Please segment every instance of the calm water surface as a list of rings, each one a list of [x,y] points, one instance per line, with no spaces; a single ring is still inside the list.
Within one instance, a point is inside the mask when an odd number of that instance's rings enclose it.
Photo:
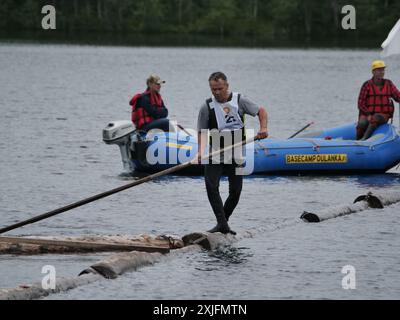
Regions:
[[[357,118],[356,101],[361,84],[370,76],[369,65],[378,55],[378,51],[336,50],[296,50],[157,48],[142,48],[17,44],[0,44],[0,191],[0,226],[5,226],[127,183],[131,179],[120,177],[122,169],[118,148],[102,143],[101,131],[110,120],[130,119],[129,99],[136,91],[144,89],[146,75],[156,72],[167,81],[163,94],[172,118],[185,127],[195,127],[199,106],[209,95],[207,80],[211,71],[222,70],[228,74],[232,90],[240,91],[266,107],[270,117],[270,136],[286,138],[312,120],[317,129],[352,121]],[[241,240],[231,247],[215,252],[198,252],[167,258],[160,263],[122,276],[115,280],[104,280],[58,295],[51,295],[50,299],[338,299],[400,299],[400,247],[399,204],[381,210],[370,210],[318,224],[305,224],[299,218],[302,212],[352,202],[356,197],[369,191],[380,193],[400,191],[400,173],[394,169],[387,174],[368,176],[292,177],[259,176],[246,178],[241,200],[232,218],[231,227],[240,232],[255,230],[255,237]],[[214,218],[207,199],[203,179],[199,177],[165,177],[44,221],[10,232],[9,235],[162,234],[184,235],[191,232],[205,230],[214,225]],[[41,256],[37,257],[0,256],[0,287],[5,288],[42,280],[41,267],[48,264],[56,266],[57,276],[72,276],[106,255]],[[341,269],[349,264],[356,268],[357,290],[343,290]],[[387,76],[400,86],[400,62],[389,58]],[[227,196],[228,188],[226,179],[221,184],[222,195]],[[248,126],[257,128],[257,120],[250,119]]]

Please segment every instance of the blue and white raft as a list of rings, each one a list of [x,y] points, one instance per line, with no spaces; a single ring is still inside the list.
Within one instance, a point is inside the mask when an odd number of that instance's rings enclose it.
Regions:
[[[290,139],[267,138],[246,145],[246,174],[348,174],[371,173],[383,173],[400,163],[400,138],[393,125],[387,124],[378,127],[371,137],[365,141],[356,141],[356,123],[351,123],[336,127],[306,134]],[[117,144],[120,148],[124,169],[127,173],[138,172],[157,172],[188,161],[194,158],[198,151],[197,137],[177,128],[175,132],[161,133],[150,132],[146,133],[136,131],[134,125],[129,121],[116,121],[110,123],[103,131],[103,141],[108,144]],[[202,172],[202,165],[192,165],[180,174],[198,174]]]

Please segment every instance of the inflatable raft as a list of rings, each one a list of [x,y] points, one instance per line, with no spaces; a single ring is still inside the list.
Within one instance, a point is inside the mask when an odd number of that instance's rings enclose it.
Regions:
[[[356,141],[356,123],[351,123],[336,127],[306,134],[290,139],[267,138],[246,145],[245,174],[348,174],[371,173],[383,173],[400,163],[400,138],[393,125],[387,124],[380,126],[367,141]],[[103,131],[103,139],[105,143],[119,145],[125,172],[157,172],[188,161],[194,158],[198,151],[197,138],[186,131],[175,130],[176,132],[141,133],[136,131],[132,123],[128,121],[116,121],[109,124]],[[202,165],[193,165],[185,170],[184,174],[198,174],[202,172]]]

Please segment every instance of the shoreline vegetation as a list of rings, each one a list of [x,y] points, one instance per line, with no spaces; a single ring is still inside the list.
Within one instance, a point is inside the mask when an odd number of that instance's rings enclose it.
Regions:
[[[1,0],[0,5],[0,41],[43,42],[140,46],[199,46],[246,47],[343,47],[379,48],[381,44],[399,17],[400,2],[393,0],[353,0],[349,3],[343,0],[209,0],[40,0]],[[40,12],[45,5],[53,5],[56,11],[56,30],[43,30],[42,20],[46,14]],[[344,30],[341,21],[346,17],[346,13],[342,13],[342,8],[350,3],[355,9],[355,29]]]
[[[223,37],[223,38],[213,35],[196,35],[164,34],[159,35],[138,33],[131,33],[131,34],[111,32],[93,32],[82,34],[68,34],[56,31],[25,31],[9,33],[4,33],[0,31],[0,43],[29,43],[52,44],[90,45],[113,46],[144,47],[201,47],[244,48],[271,48],[294,49],[308,49],[313,48],[330,49],[334,48],[341,49],[378,49],[381,45],[367,39],[356,41],[346,40],[342,41],[338,40],[305,41],[297,40],[266,40],[254,38]]]

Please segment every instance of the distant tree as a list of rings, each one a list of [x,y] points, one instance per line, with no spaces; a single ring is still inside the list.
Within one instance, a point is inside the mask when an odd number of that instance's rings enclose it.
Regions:
[[[200,19],[199,23],[199,27],[202,32],[210,33],[214,34],[218,34],[222,37],[228,34],[231,34],[231,29],[238,21],[235,20],[236,14],[236,8],[234,0],[210,0],[209,3],[210,4],[209,9],[205,16]]]

